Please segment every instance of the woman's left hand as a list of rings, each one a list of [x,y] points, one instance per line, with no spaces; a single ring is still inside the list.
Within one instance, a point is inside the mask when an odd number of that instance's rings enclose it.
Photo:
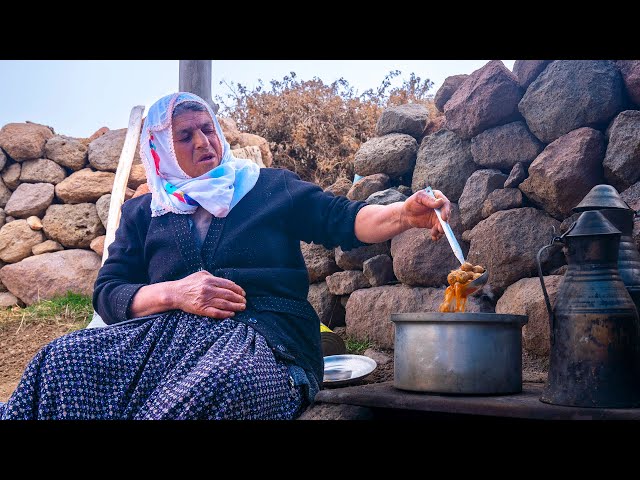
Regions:
[[[440,212],[443,220],[448,221],[449,219],[451,206],[450,202],[444,194],[438,190],[432,190],[436,198],[434,199],[423,190],[419,190],[411,196],[405,201],[401,211],[403,222],[410,227],[425,228],[430,228],[431,232],[432,240],[437,240],[445,233],[434,210],[436,208],[441,208]]]

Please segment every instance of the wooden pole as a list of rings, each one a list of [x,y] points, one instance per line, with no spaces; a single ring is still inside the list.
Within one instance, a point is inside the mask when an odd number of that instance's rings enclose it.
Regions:
[[[179,90],[196,94],[207,101],[216,114],[218,110],[218,105],[214,103],[211,98],[212,86],[212,60],[179,60]]]

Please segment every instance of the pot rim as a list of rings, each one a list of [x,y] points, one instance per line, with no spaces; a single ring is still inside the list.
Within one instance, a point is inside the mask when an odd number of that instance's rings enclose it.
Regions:
[[[397,323],[411,322],[418,323],[437,323],[448,324],[452,322],[461,323],[512,323],[521,326],[525,325],[528,321],[528,316],[524,315],[506,314],[490,313],[458,312],[454,313],[450,312],[420,312],[416,313],[393,313],[389,315],[392,322]]]

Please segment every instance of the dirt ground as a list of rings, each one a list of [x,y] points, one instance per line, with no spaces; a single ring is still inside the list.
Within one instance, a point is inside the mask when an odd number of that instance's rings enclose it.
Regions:
[[[6,402],[17,385],[26,366],[41,347],[56,338],[72,330],[69,325],[51,322],[29,323],[22,323],[18,320],[0,323],[0,402]],[[523,356],[523,381],[545,383],[547,376],[548,365],[545,359],[532,358],[524,351]],[[378,367],[368,376],[361,381],[362,384],[393,381],[393,351],[375,349],[388,357],[390,361],[384,364],[379,363]]]

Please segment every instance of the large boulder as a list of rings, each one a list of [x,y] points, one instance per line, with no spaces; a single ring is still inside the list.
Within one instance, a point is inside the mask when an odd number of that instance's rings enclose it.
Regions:
[[[412,228],[397,235],[391,240],[391,255],[393,259],[393,271],[398,280],[407,285],[437,287],[447,285],[447,275],[453,270],[460,266],[446,238],[442,237],[437,241],[432,241],[429,229]],[[463,229],[457,205],[453,204],[449,223],[457,238],[461,237]],[[469,246],[464,242],[459,242],[465,255]]]
[[[36,231],[31,229],[26,220],[20,220],[13,221],[4,225],[0,230],[0,259],[4,262],[11,263],[18,262],[27,257],[32,255],[32,247],[43,242],[44,236],[41,231]]]
[[[499,297],[508,286],[523,278],[537,274],[536,256],[540,248],[548,244],[554,235],[560,231],[560,222],[541,211],[531,207],[524,207],[495,213],[479,223],[472,229],[469,235],[471,241],[467,260],[475,265],[481,265],[489,271],[488,281],[493,293]],[[543,272],[563,263],[561,254],[550,255],[548,248],[541,257]]]
[[[354,290],[371,287],[369,281],[362,271],[358,270],[349,270],[334,273],[326,278],[326,281],[330,294],[340,296],[351,294]]]
[[[264,137],[246,132],[242,132],[238,135],[237,142],[237,146],[232,148],[242,148],[252,146],[256,146],[260,149],[261,159],[265,167],[271,167],[273,162],[273,156],[270,150],[269,143]]]
[[[5,213],[16,218],[26,218],[32,216],[42,216],[52,202],[54,197],[54,186],[49,183],[26,183],[19,185],[5,206]]]
[[[525,91],[529,86],[551,62],[551,60],[515,60],[513,68],[513,73],[516,77],[520,86]]]
[[[44,232],[48,238],[57,241],[67,248],[89,248],[92,240],[97,237],[105,234],[105,229],[101,222],[97,212],[95,204],[87,203],[79,204],[57,205],[51,205],[47,210],[42,222]]]
[[[63,167],[49,159],[41,158],[43,159],[27,160],[23,162],[19,179],[21,183],[46,183],[55,185],[63,180],[66,176],[66,172]]]
[[[541,207],[549,214],[560,220],[572,214],[572,208],[576,206],[593,187],[604,182],[602,163],[605,155],[605,139],[602,132],[586,127],[574,130],[552,142],[544,150],[529,167],[529,177],[520,184],[519,188],[533,203]]]
[[[390,318],[390,313],[439,312],[439,305],[443,302],[445,288],[431,288],[411,287],[403,285],[385,286],[356,290],[350,295],[346,305],[346,333],[348,337],[362,341],[367,340],[384,349],[394,349],[394,325]],[[467,298],[466,311],[471,312],[487,311],[486,305],[475,296]]]
[[[141,185],[147,182],[146,173],[143,164],[135,164],[131,166],[131,168],[127,186],[134,190],[138,188]]]
[[[602,128],[623,108],[623,84],[620,72],[610,60],[556,60],[550,64],[528,88],[518,106],[531,132],[544,143],[550,143],[565,134],[581,127]]]
[[[621,72],[625,89],[630,100],[637,105],[640,105],[640,60],[618,60],[616,63]]]
[[[521,279],[507,288],[495,307],[496,313],[505,314],[524,315],[528,316],[528,322],[524,326],[522,331],[523,349],[538,356],[548,356],[550,351],[550,333],[549,316],[540,282],[539,277]],[[545,287],[547,291],[552,308],[554,307],[557,295],[563,276],[559,275],[544,276]]]
[[[64,167],[68,168],[74,171],[84,168],[87,162],[87,146],[83,141],[79,139],[61,135],[56,135],[49,139],[45,146],[45,157]]]
[[[605,179],[619,191],[624,190],[634,184],[640,177],[640,110],[628,110],[620,113],[613,122],[609,132],[609,141],[603,163]]]
[[[455,92],[470,75],[465,74],[460,74],[447,77],[440,88],[439,88],[434,97],[434,103],[436,107],[440,112],[444,112],[444,107],[448,100],[452,97]]]
[[[321,322],[329,328],[333,328],[345,325],[345,310],[340,300],[339,296],[332,295],[329,291],[326,282],[319,282],[309,286],[308,300],[318,315]]]
[[[415,192],[428,186],[443,192],[451,202],[457,202],[463,191],[466,181],[479,166],[473,160],[470,142],[461,138],[453,132],[448,130],[442,130],[424,138],[418,151],[415,167],[413,174],[411,188]]]
[[[455,92],[451,98],[444,106],[444,111],[446,118],[446,128],[455,132],[463,139],[470,139],[489,128],[511,122],[519,118],[518,103],[522,96],[522,90],[518,84],[516,77],[498,60],[494,60],[472,73]]]
[[[0,279],[12,293],[27,305],[31,304],[40,300],[44,300],[65,294],[69,291],[80,294],[92,295],[95,281],[101,265],[101,259],[94,251],[74,249],[38,255],[27,258],[17,263],[7,265],[0,270]]]
[[[393,261],[391,257],[387,255],[378,255],[367,260],[363,264],[363,274],[368,279],[370,286],[381,286],[393,282],[396,278],[393,271]]]
[[[394,133],[379,137],[375,137],[362,144],[356,153],[354,159],[354,172],[362,177],[376,174],[383,173],[392,178],[398,177],[410,171],[415,164],[418,145],[414,137],[406,134]]]
[[[421,140],[429,115],[429,111],[425,105],[421,104],[402,104],[404,105],[393,106],[385,108],[377,122],[376,127],[376,136],[381,137],[388,134],[395,133],[407,134],[413,137],[417,140]]]
[[[325,281],[327,276],[340,270],[335,261],[335,254],[333,249],[326,249],[323,245],[311,244],[304,242],[300,242],[301,249],[308,272],[310,284]]]
[[[124,128],[123,129],[111,130],[89,143],[88,150],[88,160],[91,166],[97,170],[112,172],[116,171],[128,129]],[[141,163],[139,152],[139,145],[138,143],[134,157],[134,163]]]
[[[518,163],[530,164],[545,147],[529,130],[523,121],[518,121],[486,130],[475,137],[471,141],[471,150],[475,163],[485,168],[493,168],[508,172]]]
[[[26,160],[41,158],[44,156],[46,141],[54,135],[50,127],[34,123],[29,122],[25,123],[11,123],[4,125],[0,131],[0,147],[13,159],[18,162]]]
[[[103,171],[94,171],[89,168],[85,168],[72,174],[64,180],[55,186],[55,194],[63,203],[74,204],[97,201],[100,197],[106,194],[111,193],[115,177],[114,173]]]
[[[462,231],[473,228],[476,224],[482,220],[482,215],[483,203],[492,191],[502,188],[508,176],[498,170],[490,169],[476,170],[468,179],[458,203],[462,224]]]

